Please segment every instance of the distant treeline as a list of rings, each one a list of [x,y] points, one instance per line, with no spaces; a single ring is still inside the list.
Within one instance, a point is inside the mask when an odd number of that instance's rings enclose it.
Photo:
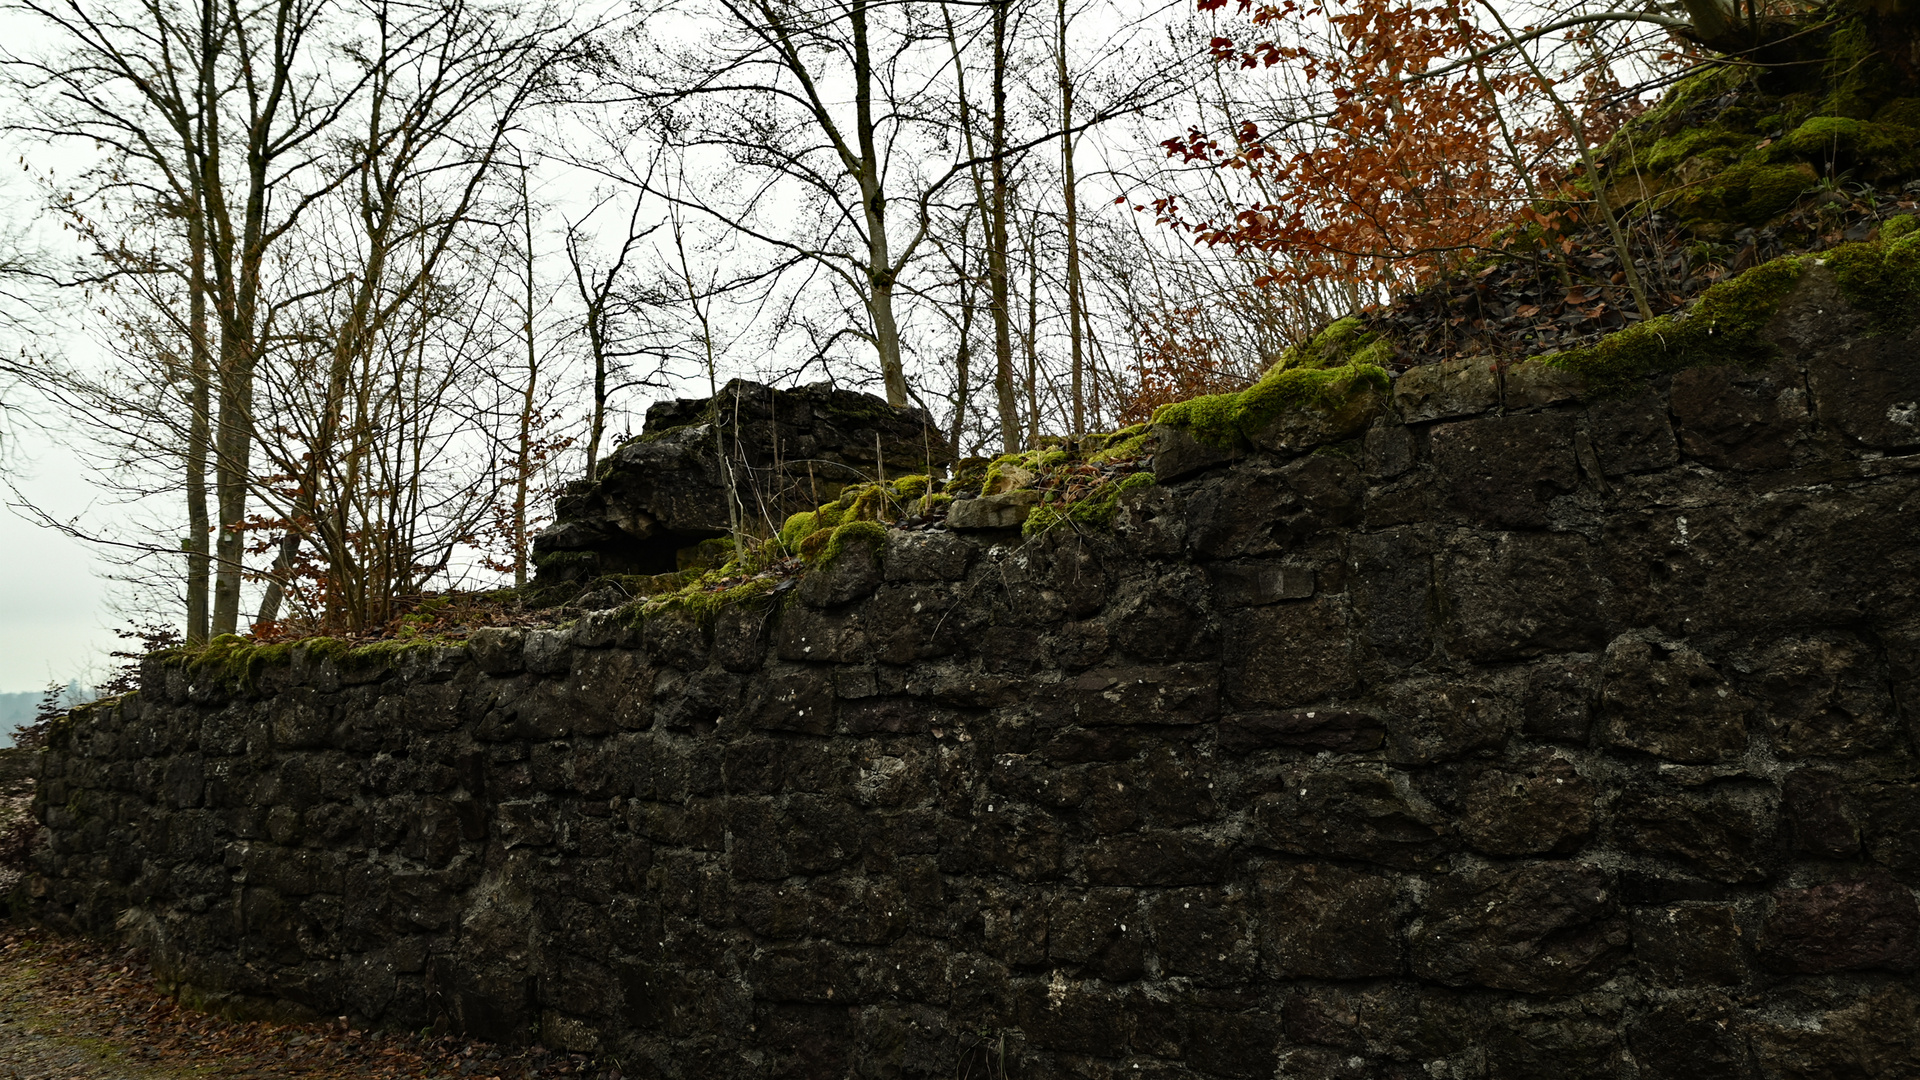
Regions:
[[[0,749],[12,746],[16,729],[32,721],[45,694],[45,690],[0,693]],[[69,704],[85,701],[95,696],[90,690],[82,687],[75,681],[70,681],[65,691],[65,702]]]

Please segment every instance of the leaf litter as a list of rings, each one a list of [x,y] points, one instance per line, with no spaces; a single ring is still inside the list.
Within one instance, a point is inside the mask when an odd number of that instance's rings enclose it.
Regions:
[[[276,1023],[227,1020],[187,1007],[163,991],[138,952],[0,924],[0,1013],[25,1022],[0,1026],[0,1064],[26,1039],[40,1038],[68,1051],[82,1050],[106,1070],[99,1075],[236,1080],[531,1080],[562,1077],[620,1080],[619,1069],[584,1055],[496,1045],[449,1035],[355,1030],[343,1018],[332,1023]]]

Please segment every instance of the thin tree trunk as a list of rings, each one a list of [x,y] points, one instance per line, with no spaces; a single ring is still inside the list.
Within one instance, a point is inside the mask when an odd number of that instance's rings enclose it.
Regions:
[[[898,326],[893,307],[896,270],[892,265],[886,221],[886,201],[881,179],[873,110],[872,68],[867,35],[867,0],[854,0],[851,13],[854,54],[854,85],[859,156],[857,180],[861,191],[868,245],[867,274],[869,286],[868,305],[888,403],[898,407],[908,403]]]
[[[590,481],[596,478],[599,449],[604,436],[607,398],[607,369],[604,319],[602,301],[589,309],[587,315],[590,347],[594,362],[593,397],[586,461],[585,478]]]
[[[1019,449],[1021,436],[1013,365],[1008,272],[1008,199],[1006,114],[1007,18],[1011,0],[996,0],[993,9],[993,47],[991,164],[991,198],[987,223],[989,271],[995,334],[995,384],[1004,453],[1014,453]]]
[[[1086,433],[1082,328],[1083,318],[1073,126],[1074,98],[1067,57],[1067,0],[1057,0],[1057,78],[1060,95],[1061,119],[1062,190],[1065,215],[1067,291],[1070,347],[1071,436],[1077,440]]]
[[[245,545],[244,530],[252,444],[252,359],[244,345],[235,342],[233,348],[225,349],[221,367],[220,404],[216,436],[215,486],[219,521],[216,535],[213,601],[209,630],[213,637],[237,632]]]
[[[1028,261],[1029,277],[1026,299],[1027,317],[1023,341],[1026,354],[1027,442],[1028,447],[1038,447],[1040,443],[1041,427],[1038,391],[1039,370],[1038,349],[1038,306],[1037,299],[1039,280],[1038,262],[1039,214],[1036,207],[1025,252]]]
[[[183,546],[187,555],[185,639],[189,645],[203,644],[208,640],[210,620],[211,525],[208,498],[208,471],[211,448],[211,393],[212,367],[208,337],[206,264],[206,240],[201,205],[196,192],[189,223],[190,262],[189,341],[190,388],[189,395],[190,414],[186,452],[186,490],[189,530]]]
[[[970,403],[971,331],[975,309],[972,287],[963,285],[960,339],[956,359],[956,387],[955,408],[949,440],[950,456],[956,461],[960,458],[962,436]]]
[[[539,367],[534,319],[535,307],[535,260],[532,210],[527,188],[525,162],[520,162],[520,187],[524,252],[523,332],[526,355],[526,373],[518,421],[516,466],[514,472],[513,532],[511,540],[516,587],[526,586],[528,564],[527,507],[532,468],[534,417]]]

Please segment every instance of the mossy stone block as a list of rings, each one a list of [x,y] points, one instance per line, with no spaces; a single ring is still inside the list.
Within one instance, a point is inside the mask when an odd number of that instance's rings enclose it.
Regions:
[[[469,647],[475,663],[485,673],[498,675],[511,674],[522,670],[524,663],[525,632],[519,629],[483,628],[473,632],[469,638]]]
[[[1383,410],[1386,396],[1369,383],[1356,382],[1348,394],[1332,406],[1310,405],[1283,409],[1275,414],[1262,426],[1248,433],[1251,442],[1261,448],[1280,452],[1297,453],[1350,437],[1365,429]]]
[[[839,606],[872,594],[882,581],[881,559],[872,546],[864,543],[851,543],[844,546],[837,556],[814,565],[801,581],[798,594],[803,603],[822,608]]]
[[[1245,455],[1244,449],[1235,444],[1221,445],[1200,439],[1185,428],[1160,423],[1154,429],[1156,448],[1153,460],[1154,476],[1157,482],[1168,483],[1212,466],[1236,460]]]

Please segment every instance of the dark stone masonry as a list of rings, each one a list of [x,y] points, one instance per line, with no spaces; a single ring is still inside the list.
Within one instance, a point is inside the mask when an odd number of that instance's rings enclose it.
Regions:
[[[1825,1080],[1920,1076],[1920,768],[1920,363],[1913,338],[1871,337],[1815,274],[1775,323],[1783,358],[1751,369],[1694,368],[1601,401],[1539,367],[1463,362],[1403,374],[1381,418],[1337,443],[1227,460],[1168,435],[1159,484],[1128,493],[1111,532],[894,532],[882,559],[844,558],[768,605],[630,624],[611,613],[353,664],[301,650],[241,690],[150,660],[141,694],[73,716],[43,759],[38,808],[52,835],[19,898],[40,921],[85,932],[133,934],[190,995],[235,1009],[310,1013],[601,1051],[631,1078],[941,1077]]]

